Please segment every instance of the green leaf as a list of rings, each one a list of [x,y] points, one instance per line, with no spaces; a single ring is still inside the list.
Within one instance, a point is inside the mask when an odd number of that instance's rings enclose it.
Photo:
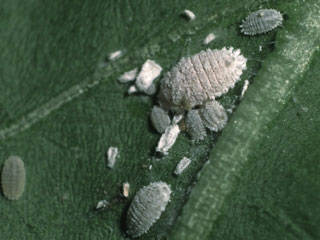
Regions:
[[[24,160],[27,173],[26,189],[20,200],[11,202],[2,195],[0,206],[1,216],[0,221],[1,239],[125,239],[125,219],[126,211],[135,193],[142,187],[154,181],[164,181],[171,185],[173,192],[171,201],[161,218],[141,239],[240,239],[317,239],[320,233],[315,223],[320,219],[317,190],[320,186],[317,141],[319,99],[317,93],[320,88],[317,67],[319,60],[319,5],[316,0],[304,1],[243,1],[202,0],[193,2],[184,0],[168,1],[61,1],[33,1],[5,0],[0,5],[2,20],[0,24],[1,76],[0,101],[0,161],[4,162],[9,155],[18,155]],[[211,134],[202,142],[193,144],[184,132],[166,157],[156,156],[154,151],[160,136],[150,125],[149,114],[157,98],[143,95],[128,96],[126,92],[129,86],[117,82],[117,78],[124,72],[141,66],[146,59],[156,60],[167,72],[182,57],[196,53],[206,48],[200,43],[210,31],[218,37],[207,47],[220,49],[225,46],[238,47],[249,60],[247,69],[238,85],[219,100],[227,109],[238,106],[222,134]],[[241,35],[238,26],[247,15],[260,7],[274,8],[286,13],[285,27],[263,35],[249,37]],[[109,146],[119,147],[120,155],[113,170],[106,168],[105,155]],[[172,175],[176,165],[183,156],[192,158],[192,165],[179,178]],[[108,53],[121,49],[125,53],[120,59],[103,64]],[[122,199],[119,194],[123,182],[131,183],[130,199]],[[191,9],[198,17],[190,23],[180,15],[184,9]],[[240,104],[239,97],[245,78],[251,82],[247,95]],[[105,198],[111,205],[101,211],[94,210],[97,202]]]

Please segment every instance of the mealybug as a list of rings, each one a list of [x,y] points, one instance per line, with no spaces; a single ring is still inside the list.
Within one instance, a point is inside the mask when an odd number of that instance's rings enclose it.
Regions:
[[[165,111],[161,108],[157,106],[154,106],[151,113],[151,121],[154,127],[159,133],[163,133],[165,130],[170,124],[170,118],[167,112]]]
[[[171,192],[170,186],[163,182],[154,182],[143,188],[138,191],[133,200],[129,208],[126,221],[127,225],[127,234],[133,237],[138,237],[147,232],[150,228],[160,217],[162,213],[165,209],[167,205],[170,200],[170,196]]]
[[[170,110],[174,112],[181,112],[185,110],[189,110],[196,106],[201,105],[207,101],[220,96],[228,91],[229,89],[234,87],[235,83],[239,80],[244,69],[246,69],[246,63],[247,59],[241,55],[239,49],[235,50],[232,47],[228,49],[224,48],[220,50],[214,50],[208,49],[190,57],[182,58],[177,65],[172,68],[164,77],[161,82],[161,87],[159,95],[159,100],[160,106],[166,110]]]
[[[199,140],[203,140],[206,135],[206,130],[204,126],[198,110],[190,110],[187,115],[186,118],[186,123],[187,131],[190,135],[192,139],[197,141]]]
[[[2,189],[4,194],[8,199],[13,200],[17,200],[23,193],[25,188],[26,174],[23,161],[22,161],[20,157],[16,156],[10,156],[5,162],[3,167],[1,180],[2,182]]]
[[[212,101],[206,102],[200,109],[199,111],[203,124],[212,131],[217,131],[215,132],[222,130],[226,124],[228,119],[226,112],[223,106],[218,103],[218,102],[214,100]]]
[[[252,13],[248,16],[247,17],[240,26],[241,28],[241,32],[247,35],[253,35],[265,33],[272,30],[282,24],[283,18],[282,14],[278,11],[273,9],[262,9]]]

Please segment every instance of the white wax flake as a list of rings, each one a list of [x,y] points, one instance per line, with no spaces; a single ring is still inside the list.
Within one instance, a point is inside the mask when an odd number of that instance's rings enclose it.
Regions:
[[[122,53],[122,52],[123,51],[120,50],[110,53],[108,57],[109,61],[112,61],[121,57]]]
[[[246,93],[247,90],[249,85],[249,81],[247,80],[245,80],[242,90],[240,98],[241,100],[243,98],[245,93]]]
[[[188,21],[193,21],[196,17],[194,13],[192,11],[188,10],[184,10],[184,15],[190,20]]]
[[[149,170],[153,169],[152,168],[152,165],[149,165]]]
[[[177,124],[183,119],[184,115],[185,114],[175,114],[172,121],[172,124]]]
[[[137,77],[136,84],[137,89],[149,95],[155,94],[156,90],[154,83],[153,83],[155,79],[159,76],[162,70],[162,67],[152,60],[148,59],[143,65],[141,70]]]
[[[109,168],[113,168],[116,161],[116,160],[118,153],[118,148],[114,147],[110,147],[108,150],[107,154],[108,158],[108,162],[107,164]]]
[[[260,44],[259,49],[260,53],[262,50],[262,46]]]
[[[130,188],[130,184],[127,182],[123,184],[123,196],[127,198],[129,196]]]
[[[177,125],[170,125],[165,131],[162,135],[158,143],[158,146],[156,147],[156,151],[166,155],[168,154],[168,150],[173,146],[180,132],[179,126]]]
[[[96,209],[98,209],[105,208],[108,204],[109,203],[105,200],[100,200],[102,201],[99,201],[96,207]]]
[[[174,174],[179,175],[188,167],[191,162],[191,160],[189,158],[183,157],[183,159],[181,159],[176,168],[174,172]]]
[[[213,33],[209,33],[203,41],[203,44],[206,45],[213,41],[216,37],[215,36]]]
[[[135,85],[133,85],[129,87],[128,92],[129,95],[133,94],[137,92],[138,92],[138,90]]]
[[[121,83],[128,83],[126,82],[134,81],[136,78],[138,71],[138,69],[136,68],[131,70],[127,72],[126,72],[119,77],[118,80]]]

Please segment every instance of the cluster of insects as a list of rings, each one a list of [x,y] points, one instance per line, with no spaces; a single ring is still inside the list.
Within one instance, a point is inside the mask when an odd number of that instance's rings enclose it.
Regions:
[[[169,149],[173,146],[180,132],[179,121],[184,118],[186,130],[193,140],[197,141],[205,139],[206,133],[206,129],[217,132],[223,129],[228,120],[227,114],[224,108],[216,99],[230,90],[239,81],[242,74],[246,67],[247,59],[241,54],[240,49],[234,49],[231,47],[218,50],[207,49],[191,56],[182,58],[170,71],[165,74],[160,84],[160,91],[158,95],[158,100],[159,106],[154,106],[151,112],[151,121],[155,129],[162,135],[155,150],[164,154],[168,154]],[[164,210],[170,199],[170,186],[162,182],[151,183],[149,186],[143,188],[137,193],[132,202],[128,211],[127,220],[127,234],[133,237],[138,237],[145,233],[160,216]],[[247,35],[253,35],[265,33],[281,25],[283,18],[280,12],[272,9],[263,9],[252,13],[242,22],[241,28],[241,32]],[[185,157],[179,163],[175,171],[175,175],[180,175],[185,168],[190,164],[191,160]],[[246,80],[241,95],[242,98],[250,83]],[[208,36],[204,43],[214,40],[214,36]],[[170,117],[170,112],[175,116],[171,121]]]

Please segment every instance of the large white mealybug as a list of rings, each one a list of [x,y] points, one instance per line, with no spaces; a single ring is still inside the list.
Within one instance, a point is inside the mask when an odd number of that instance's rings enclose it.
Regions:
[[[160,217],[162,213],[165,209],[167,205],[170,200],[170,196],[171,192],[170,186],[163,182],[154,182],[144,187],[138,191],[133,200],[129,208],[126,221],[127,225],[127,234],[133,237],[138,237],[147,232],[150,228]]]
[[[234,87],[235,83],[239,80],[244,69],[246,69],[246,58],[242,56],[239,49],[235,50],[231,47],[228,49],[224,48],[220,50],[214,50],[208,49],[190,57],[182,58],[177,65],[172,68],[164,77],[161,82],[161,87],[159,95],[159,103],[162,108],[176,112],[181,112],[184,110],[189,110],[196,106],[202,105],[205,102],[220,96],[228,91],[229,89]]]
[[[253,35],[265,33],[272,30],[282,24],[283,18],[282,14],[278,11],[273,9],[262,9],[252,13],[248,16],[247,17],[240,26],[241,28],[241,32],[247,35]]]
[[[11,156],[5,161],[4,166],[2,172],[1,180],[2,184],[2,189],[5,196],[10,200],[16,200],[21,197],[23,193],[25,188],[26,174],[23,161],[22,161],[20,157],[16,156]]]
[[[222,130],[226,124],[228,119],[226,112],[223,106],[218,103],[218,102],[214,100],[212,101],[206,102],[199,110],[199,111],[203,124],[209,129],[216,132]]]

